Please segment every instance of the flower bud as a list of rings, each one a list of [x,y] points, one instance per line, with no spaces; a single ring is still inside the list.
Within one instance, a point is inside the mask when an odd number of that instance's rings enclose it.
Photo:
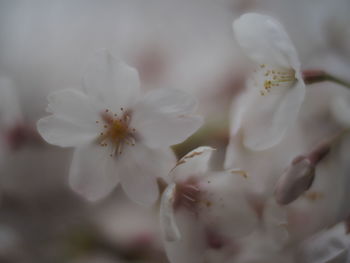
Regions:
[[[310,188],[314,178],[315,172],[315,166],[311,163],[309,159],[303,156],[297,156],[279,179],[276,185],[275,192],[275,197],[278,204],[284,205],[288,204],[296,199],[303,193]]]

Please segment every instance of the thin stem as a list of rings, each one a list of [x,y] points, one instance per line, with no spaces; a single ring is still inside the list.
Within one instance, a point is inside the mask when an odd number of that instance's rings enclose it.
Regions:
[[[328,80],[328,81],[336,83],[343,86],[347,88],[350,88],[350,83],[344,80],[332,75],[328,74],[326,74],[326,80]]]
[[[303,78],[306,84],[310,84],[322,82],[327,81],[333,82],[343,86],[350,89],[350,82],[330,74],[322,70],[306,70],[301,74],[303,74]]]

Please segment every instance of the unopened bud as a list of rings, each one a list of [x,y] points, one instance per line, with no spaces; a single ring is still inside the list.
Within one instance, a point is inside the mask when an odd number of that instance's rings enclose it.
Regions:
[[[279,179],[276,185],[275,192],[275,197],[278,204],[285,205],[290,203],[296,199],[307,190],[309,189],[313,181],[315,174],[315,167],[310,161],[307,157],[301,156],[297,156]]]

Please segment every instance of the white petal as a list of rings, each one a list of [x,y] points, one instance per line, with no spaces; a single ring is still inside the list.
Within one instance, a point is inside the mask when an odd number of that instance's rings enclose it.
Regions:
[[[302,255],[303,262],[312,263],[338,263],[347,262],[348,256],[349,245],[350,241],[348,237],[345,232],[344,225],[340,224],[330,229],[325,231],[309,239],[301,244],[300,248],[302,251],[301,255]]]
[[[176,221],[179,228],[181,232],[181,239],[174,241],[170,241],[164,240],[165,251],[170,263],[201,263],[206,262],[207,258],[206,257],[205,252],[207,248],[206,239],[204,232],[203,226],[193,214],[185,210],[177,210],[175,216]]]
[[[227,169],[231,169],[239,167],[242,163],[242,155],[245,157],[245,153],[250,150],[248,149],[243,146],[241,133],[236,134],[238,135],[232,136],[230,138],[229,143],[226,149],[225,159],[224,164],[224,168]],[[243,158],[243,159],[247,159],[248,158]]]
[[[248,201],[246,189],[250,182],[250,178],[245,175],[244,171],[236,170],[222,173],[213,173],[201,180],[200,187],[202,194],[201,198],[207,202],[201,206],[201,210],[200,219],[206,223],[206,225],[213,227],[218,234],[225,237],[236,239],[249,234],[257,227],[259,221],[255,212]]]
[[[282,246],[287,242],[289,238],[288,227],[287,213],[284,207],[280,206],[273,200],[269,200],[266,204],[264,211],[263,218],[265,225],[266,228],[270,235],[276,243],[276,245],[278,245]]]
[[[186,139],[196,131],[203,124],[203,119],[198,116],[190,115],[196,105],[195,100],[189,95],[181,91],[167,90],[155,90],[147,94],[135,107],[133,113],[131,126],[136,129],[136,130],[145,144],[153,148],[164,147],[180,143]]]
[[[164,237],[166,241],[175,241],[180,239],[181,235],[175,220],[174,213],[174,204],[176,188],[176,184],[172,183],[167,187],[162,196],[160,207],[160,223],[163,234]]]
[[[331,102],[331,111],[335,119],[342,125],[346,127],[350,127],[350,109],[349,98],[341,96],[336,96]]]
[[[330,160],[329,161],[333,166],[324,166],[325,171],[318,171],[317,177],[321,175],[332,174],[336,175],[336,186],[330,185],[335,180],[333,176],[331,183],[325,181],[325,184],[330,191],[337,188],[336,194],[332,192],[332,197],[338,196],[339,194],[340,198],[332,200],[332,204],[328,204],[329,206],[334,207],[338,207],[336,215],[336,222],[339,222],[349,218],[350,212],[350,207],[348,201],[350,197],[349,186],[350,188],[350,178],[349,174],[350,166],[350,134],[344,134],[338,144],[333,147],[332,151],[329,156]]]
[[[300,65],[294,46],[289,37],[280,23],[274,19],[268,16],[253,13],[249,13],[241,16],[241,17],[234,21],[233,26],[235,36],[240,46],[252,60],[259,64],[266,64],[279,67],[299,69]]]
[[[172,149],[170,148],[163,148],[165,149],[161,149],[151,150],[152,154],[148,156],[149,160],[149,162],[153,163],[157,163],[158,168],[157,177],[164,179],[167,183],[171,182],[171,177],[168,175],[171,170],[175,165],[177,161],[177,159]]]
[[[232,135],[236,135],[241,127],[242,123],[244,119],[244,115],[247,110],[251,105],[251,94],[248,92],[244,92],[238,96],[235,100],[234,99],[230,108],[230,121],[231,119],[230,126],[230,134]]]
[[[157,181],[157,177],[163,177],[169,173],[170,165],[168,151],[151,149],[141,144],[137,144],[134,146],[126,147],[125,152],[121,153],[119,165],[123,168],[120,171],[120,176],[122,187],[130,199],[139,204],[145,206],[152,206],[158,198],[159,192]]]
[[[190,94],[182,90],[172,89],[155,89],[148,92],[142,99],[142,107],[151,107],[152,109],[156,108],[163,113],[170,114],[188,114],[194,111],[197,106],[197,102],[195,98]]]
[[[305,85],[303,81],[298,81],[295,85],[287,89],[282,93],[274,94],[269,94],[262,96],[256,92],[250,90],[252,98],[250,108],[248,109],[249,113],[245,115],[243,131],[243,140],[246,147],[253,150],[264,150],[272,147],[280,142],[288,129],[288,128],[292,126],[296,120],[305,95]]]
[[[135,69],[129,66],[120,60],[115,59],[108,51],[103,50],[103,51],[98,52],[88,66],[84,76],[84,87],[87,93],[92,97],[97,98],[105,108],[117,113],[121,107],[128,109],[131,105],[132,106],[139,97],[140,89],[140,85],[138,73]]]
[[[95,127],[88,129],[77,124],[72,122],[67,121],[53,115],[40,119],[37,123],[37,127],[39,134],[43,137],[45,141],[51,144],[63,147],[67,147],[76,146],[88,143],[92,141],[97,138],[97,134]]]
[[[48,97],[49,105],[48,103],[47,111],[52,113],[56,116],[65,120],[84,126],[91,127],[91,126],[96,127],[96,121],[101,119],[99,113],[92,103],[88,96],[81,92],[77,90],[69,89],[64,89],[51,93]]]
[[[172,170],[171,175],[174,181],[179,181],[186,180],[190,176],[197,175],[201,175],[208,171],[209,163],[212,153],[216,149],[206,146],[202,146],[193,150],[180,159]]]
[[[1,126],[6,126],[8,127],[14,124],[22,119],[22,115],[18,98],[18,94],[17,94],[14,86],[11,80],[5,77],[0,77],[0,122]]]
[[[111,157],[108,147],[103,147],[96,143],[97,144],[91,144],[80,147],[75,150],[70,170],[69,182],[72,189],[86,198],[91,201],[95,201],[104,197],[112,191],[119,182],[117,160],[115,157]]]

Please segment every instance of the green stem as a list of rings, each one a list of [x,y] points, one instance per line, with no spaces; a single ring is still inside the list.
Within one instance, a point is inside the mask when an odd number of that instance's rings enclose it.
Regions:
[[[350,88],[350,83],[344,80],[329,74],[326,74],[326,80],[339,84],[347,88]]]
[[[322,82],[327,81],[333,82],[343,86],[350,89],[350,84],[349,82],[345,80],[330,74],[324,71],[320,70],[306,70],[301,74],[303,74],[303,78],[306,84],[310,84]]]

